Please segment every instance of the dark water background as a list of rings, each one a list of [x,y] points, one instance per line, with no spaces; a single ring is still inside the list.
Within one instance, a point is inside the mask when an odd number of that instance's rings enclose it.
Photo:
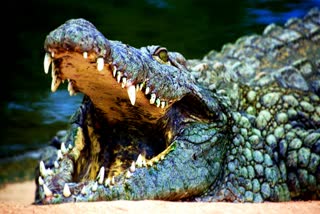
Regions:
[[[108,39],[121,41],[136,47],[154,44],[159,44],[173,50],[181,53],[187,58],[200,58],[212,49],[220,50],[223,44],[235,41],[239,36],[255,33],[261,33],[267,24],[272,23],[283,24],[289,17],[302,17],[311,7],[320,6],[320,0],[303,0],[299,1],[277,0],[243,0],[221,0],[217,1],[209,0],[131,0],[107,0],[101,1],[93,0],[89,1],[73,0],[33,0],[31,1],[22,1],[17,4],[13,1],[10,9],[15,12],[4,21],[12,26],[16,33],[7,35],[13,37],[14,45],[10,49],[13,53],[14,62],[11,71],[6,71],[7,77],[3,79],[6,90],[2,90],[0,119],[2,124],[0,135],[0,184],[33,178],[33,171],[39,155],[38,150],[47,144],[57,131],[66,128],[69,118],[79,105],[82,96],[69,97],[65,85],[59,88],[55,94],[50,92],[51,77],[43,73],[43,59],[44,55],[43,44],[46,35],[51,31],[69,19],[82,17],[92,22]]]

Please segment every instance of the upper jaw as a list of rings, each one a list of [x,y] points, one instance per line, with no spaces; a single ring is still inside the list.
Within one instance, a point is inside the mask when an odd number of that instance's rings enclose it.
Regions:
[[[191,90],[187,87],[185,87],[187,78],[177,67],[167,65],[163,65],[154,60],[145,49],[136,49],[127,45],[114,41],[109,41],[88,21],[81,19],[76,19],[68,21],[49,34],[46,38],[44,47],[47,52],[45,56],[44,65],[45,72],[47,73],[51,64],[52,72],[52,81],[51,90],[54,92],[64,80],[68,80],[68,89],[71,96],[79,91],[89,96],[93,103],[104,113],[110,122],[116,122],[120,120],[130,120],[135,119],[138,113],[140,116],[140,120],[146,122],[155,123],[157,119],[164,115],[167,108],[174,102],[180,99]]]

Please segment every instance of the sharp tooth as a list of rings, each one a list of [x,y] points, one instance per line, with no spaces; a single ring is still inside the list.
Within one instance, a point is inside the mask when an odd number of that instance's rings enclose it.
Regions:
[[[137,92],[141,89],[140,88],[141,84],[136,84],[136,87],[135,88]]]
[[[113,175],[110,182],[111,185],[114,185],[115,184],[115,180]]]
[[[164,108],[166,104],[165,100],[164,102],[163,100],[161,103],[161,108]]]
[[[71,194],[70,189],[67,183],[66,182],[63,189],[63,193],[64,197],[69,197]]]
[[[46,53],[44,59],[44,70],[46,74],[48,74],[49,68],[52,61],[52,59],[49,53]]]
[[[54,174],[52,169],[49,168],[45,171],[47,171],[47,175],[53,175]]]
[[[76,94],[72,84],[72,80],[71,82],[68,78],[68,87],[69,95],[72,96]]]
[[[113,69],[113,77],[116,77],[117,69],[117,68],[114,64]]]
[[[51,55],[51,57],[54,58],[55,54],[52,50]]]
[[[117,81],[119,84],[122,76],[122,75],[120,71],[117,72],[117,75],[116,79],[117,77]]]
[[[45,166],[43,161],[40,161],[39,170],[40,170],[40,174],[44,177],[46,177],[48,175],[47,170]]]
[[[133,161],[129,169],[131,173],[132,172],[133,173],[134,172],[136,168],[136,164],[135,161]]]
[[[70,143],[68,146],[69,151],[70,149],[71,151],[73,147]]]
[[[84,185],[81,191],[81,194],[86,195],[87,193],[85,186]]]
[[[137,156],[136,165],[138,167],[142,167],[143,163],[143,159],[141,154],[139,154],[138,158]]]
[[[52,60],[51,69],[51,76],[52,78],[56,77],[55,65],[53,61]]]
[[[44,183],[44,182],[41,176],[39,176],[38,181],[39,185],[43,185]]]
[[[83,52],[83,56],[85,60],[86,58],[87,60],[88,54],[87,52]]]
[[[98,183],[96,182],[95,182],[92,187],[91,189],[94,193],[96,191],[98,187]]]
[[[145,82],[142,82],[139,87],[140,92],[141,91],[145,85]]]
[[[126,173],[125,177],[128,178],[130,178],[132,174],[129,170],[126,172]]]
[[[127,92],[129,97],[129,99],[132,105],[134,105],[136,100],[136,94],[135,87],[136,86],[132,85],[127,88]]]
[[[146,87],[145,92],[146,95],[149,94],[150,90],[150,88],[148,87]]]
[[[58,161],[54,161],[54,166],[55,168],[59,168],[59,164]]]
[[[97,177],[99,185],[100,184],[102,184],[104,180],[105,172],[105,168],[102,166],[100,169],[99,173]]]
[[[101,57],[100,56],[97,60],[97,69],[98,71],[102,71],[104,67],[104,59]]]
[[[127,82],[127,78],[125,77],[123,77],[122,80],[122,88],[125,88]]]
[[[107,187],[110,185],[110,178],[107,178],[105,181],[104,186]]]
[[[55,92],[58,88],[61,83],[61,79],[59,77],[55,76],[56,77],[52,78],[51,89],[52,92]]]
[[[43,184],[43,187],[45,195],[48,197],[52,196],[52,191],[48,188],[46,184]]]
[[[160,107],[160,102],[161,102],[159,98],[157,99],[156,100],[156,106],[159,107]]]
[[[61,145],[61,149],[60,149],[62,153],[62,154],[66,154],[68,151],[66,147],[64,142],[62,142]]]
[[[57,160],[59,160],[63,159],[63,156],[61,150],[58,150],[57,153]]]
[[[146,165],[151,166],[153,166],[153,162],[152,161],[148,161],[146,164]]]
[[[150,103],[150,104],[154,104],[156,99],[156,95],[155,94],[151,94]]]

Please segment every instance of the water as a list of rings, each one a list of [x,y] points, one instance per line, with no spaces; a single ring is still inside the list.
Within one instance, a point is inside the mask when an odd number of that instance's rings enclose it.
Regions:
[[[6,90],[2,90],[1,109],[1,116],[2,126],[0,138],[0,184],[11,181],[31,179],[33,175],[33,169],[39,156],[39,151],[54,135],[58,131],[67,127],[69,118],[80,104],[82,96],[69,97],[65,86],[59,88],[55,94],[50,92],[51,75],[45,75],[43,71],[43,43],[46,35],[52,30],[69,19],[83,17],[92,22],[108,39],[121,41],[136,47],[154,44],[161,44],[169,49],[183,53],[186,58],[200,58],[212,49],[220,50],[223,44],[234,41],[240,36],[253,33],[261,33],[266,25],[273,22],[283,24],[289,17],[302,17],[310,8],[320,5],[320,0],[287,1],[281,0],[240,1],[230,0],[221,1],[203,0],[194,1],[186,0],[171,1],[167,0],[143,0],[135,1],[123,0],[103,1],[91,0],[89,4],[83,1],[73,0],[55,0],[39,1],[22,1],[18,6],[12,5],[14,12],[11,24],[19,33],[11,35],[15,42],[12,55],[15,61],[10,71],[6,70]]]

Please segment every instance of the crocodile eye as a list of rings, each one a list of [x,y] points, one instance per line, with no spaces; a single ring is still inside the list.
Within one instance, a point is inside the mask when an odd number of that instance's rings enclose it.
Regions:
[[[167,50],[163,49],[165,50],[161,50],[158,54],[159,57],[162,61],[167,62],[168,60],[169,59]]]
[[[166,48],[160,47],[154,52],[153,56],[155,59],[161,63],[166,64],[170,64],[169,59],[168,52]]]

